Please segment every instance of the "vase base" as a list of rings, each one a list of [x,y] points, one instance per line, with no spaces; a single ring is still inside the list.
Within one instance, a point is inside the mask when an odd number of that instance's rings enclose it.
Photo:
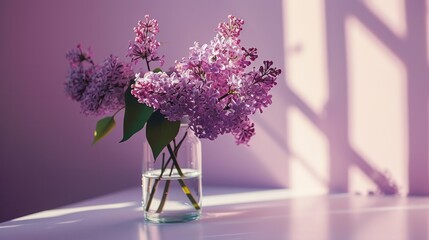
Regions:
[[[200,210],[199,212],[191,213],[183,215],[168,215],[156,213],[151,213],[145,212],[144,216],[146,221],[148,222],[155,223],[174,223],[187,222],[197,220],[200,218],[201,214]]]

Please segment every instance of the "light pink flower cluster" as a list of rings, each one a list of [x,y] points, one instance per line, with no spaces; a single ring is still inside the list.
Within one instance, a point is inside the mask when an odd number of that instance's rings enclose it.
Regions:
[[[173,72],[168,74],[163,72],[148,72],[143,76],[137,75],[131,91],[138,101],[158,110],[172,121],[177,121],[188,115],[190,121],[189,125],[198,137],[213,140],[223,133],[232,133],[235,137],[238,144],[246,144],[255,133],[254,124],[250,121],[249,116],[271,104],[271,96],[269,92],[274,85],[281,70],[272,67],[272,61],[264,61],[264,65],[257,69],[253,68],[247,71],[247,67],[257,58],[257,50],[253,48],[247,49],[241,46],[239,37],[244,21],[233,16],[229,16],[229,22],[219,24],[216,35],[210,44],[200,45],[196,43],[190,48],[189,56],[177,61]],[[151,24],[147,17],[145,29],[150,29],[149,25],[158,30],[157,24]]]
[[[133,29],[136,35],[135,42],[130,44],[127,56],[131,57],[132,61],[136,62],[140,59],[145,59],[147,63],[154,61],[159,61],[161,66],[164,60],[164,56],[159,56],[157,52],[158,48],[159,48],[160,44],[156,39],[156,35],[159,31],[158,23],[156,19],[150,19],[149,15],[145,15],[145,19],[138,22],[138,26]]]

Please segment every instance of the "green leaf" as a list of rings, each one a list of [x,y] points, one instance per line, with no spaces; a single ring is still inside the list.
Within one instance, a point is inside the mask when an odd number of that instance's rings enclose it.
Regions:
[[[161,68],[155,68],[153,71],[154,73],[163,72]]]
[[[143,128],[151,115],[153,113],[153,109],[149,107],[144,104],[138,102],[136,98],[131,94],[131,83],[125,94],[125,110],[123,126],[123,139],[119,142],[123,142],[127,140],[132,136]]]
[[[112,117],[105,117],[97,122],[96,127],[96,129],[94,133],[94,138],[92,144],[94,144],[100,140],[102,138],[109,134],[116,124],[114,118]]]
[[[148,142],[151,147],[153,154],[155,160],[164,148],[168,144],[177,136],[180,126],[180,121],[172,122],[168,120],[158,111],[155,111],[147,122],[146,131],[146,135]]]

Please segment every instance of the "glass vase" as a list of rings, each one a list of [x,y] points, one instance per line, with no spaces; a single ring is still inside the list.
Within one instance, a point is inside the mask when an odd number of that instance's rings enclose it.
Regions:
[[[175,139],[166,146],[156,159],[154,159],[151,149],[147,141],[144,142],[144,148],[143,171],[142,177],[144,218],[149,222],[162,223],[183,222],[195,220],[199,218],[201,214],[202,188],[201,175],[201,142],[194,134],[187,124],[182,122],[180,126],[179,132]]]

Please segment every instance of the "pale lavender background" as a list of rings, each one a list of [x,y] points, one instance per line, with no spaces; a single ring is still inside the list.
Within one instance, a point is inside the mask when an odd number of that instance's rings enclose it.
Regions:
[[[64,55],[67,50],[79,43],[93,48],[97,61],[112,53],[123,57],[129,40],[133,38],[132,28],[146,13],[158,19],[161,29],[159,38],[163,45],[160,51],[167,55],[166,66],[185,54],[193,41],[206,42],[212,37],[217,23],[226,19],[227,14],[234,14],[246,20],[243,45],[259,47],[260,60],[271,59],[284,71],[274,92],[274,104],[260,116],[255,117],[257,134],[251,143],[251,147],[236,146],[230,136],[222,137],[215,142],[203,141],[204,160],[203,164],[204,184],[282,188],[290,186],[290,159],[294,159],[293,140],[287,136],[293,126],[289,125],[288,109],[295,108],[323,133],[328,143],[328,168],[326,182],[321,181],[329,192],[348,192],[348,167],[355,165],[374,182],[382,192],[388,193],[389,188],[383,185],[386,181],[380,170],[368,163],[366,159],[351,147],[349,141],[348,76],[346,43],[344,22],[347,15],[354,14],[390,48],[402,55],[407,72],[406,83],[408,94],[407,105],[407,156],[409,193],[429,195],[428,138],[428,74],[426,52],[426,1],[407,1],[406,8],[409,37],[401,42],[396,41],[379,21],[371,15],[359,1],[325,0],[325,5],[326,41],[329,98],[323,117],[315,115],[285,79],[289,72],[284,69],[289,52],[284,38],[287,34],[284,9],[291,1],[226,1],[133,1],[65,1],[43,0],[38,1],[8,0],[0,2],[0,74],[0,221],[73,202],[140,184],[141,134],[125,144],[117,144],[121,137],[121,120],[112,135],[95,146],[90,146],[93,129],[97,118],[81,116],[78,105],[64,97],[63,88],[67,65]],[[312,174],[314,167],[312,161],[303,167]]]

